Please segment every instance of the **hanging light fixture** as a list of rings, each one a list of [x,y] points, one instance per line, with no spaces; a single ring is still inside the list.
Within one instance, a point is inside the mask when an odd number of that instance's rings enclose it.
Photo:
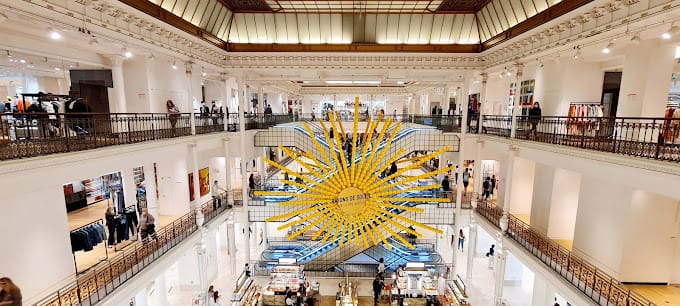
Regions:
[[[133,53],[126,48],[128,47],[123,47],[122,50],[123,55],[127,58],[131,58],[133,55]]]
[[[172,67],[172,69],[176,70],[177,68],[176,61],[173,60]]]
[[[613,41],[610,41],[602,50],[601,52],[604,54],[609,54],[611,52],[611,48],[612,48],[614,44],[613,45]]]
[[[574,59],[578,59],[581,55],[581,53],[580,46],[577,46],[573,48],[576,50],[576,51],[573,57]]]

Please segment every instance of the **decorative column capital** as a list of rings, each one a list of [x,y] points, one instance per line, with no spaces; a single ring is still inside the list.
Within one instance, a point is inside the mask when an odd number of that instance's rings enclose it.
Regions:
[[[114,54],[110,55],[104,55],[109,61],[111,66],[114,67],[118,68],[122,67],[122,65],[125,59],[127,58],[123,57],[125,56]]]

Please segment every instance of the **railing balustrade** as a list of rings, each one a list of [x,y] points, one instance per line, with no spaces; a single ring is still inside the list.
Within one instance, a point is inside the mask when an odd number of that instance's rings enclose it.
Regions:
[[[627,117],[573,117],[545,116],[535,122],[527,116],[518,116],[515,131],[515,138],[520,139],[560,145],[638,157],[667,161],[680,162],[680,119]],[[483,116],[482,133],[504,137],[511,137],[511,116]],[[531,129],[532,123],[536,123],[535,131]]]
[[[599,305],[630,306],[651,306],[656,305],[639,294],[631,290],[613,278],[544,235],[535,230],[515,216],[510,215],[508,227],[507,236],[514,240],[554,271]],[[499,228],[500,221],[503,211],[490,202],[481,201],[476,208],[477,212]]]
[[[46,297],[34,305],[41,306],[76,306],[93,305],[101,301],[112,292],[140,272],[146,267],[195,232],[198,228],[196,224],[196,214],[193,210],[167,225],[161,228],[154,234],[142,240],[134,242],[111,258],[78,275],[75,282]],[[210,221],[227,209],[227,200],[226,193],[221,193],[220,198],[222,203],[221,207],[214,207],[212,199],[199,207],[203,212],[205,223]]]

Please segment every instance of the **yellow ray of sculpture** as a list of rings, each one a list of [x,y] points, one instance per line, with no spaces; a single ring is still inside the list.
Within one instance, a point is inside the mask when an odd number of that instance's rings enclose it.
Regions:
[[[281,191],[256,191],[257,196],[289,196],[294,198],[279,204],[283,206],[298,206],[295,210],[266,219],[270,222],[280,222],[288,219],[279,228],[284,229],[303,223],[309,224],[289,235],[288,239],[293,239],[315,226],[321,229],[311,237],[315,240],[320,239],[324,243],[329,241],[344,246],[345,242],[366,248],[381,242],[391,250],[392,247],[386,237],[392,236],[412,249],[414,247],[396,232],[403,231],[421,238],[422,234],[407,227],[410,225],[438,233],[442,231],[390,211],[392,209],[414,213],[425,212],[422,208],[412,207],[417,203],[427,203],[448,202],[449,198],[401,197],[392,196],[396,194],[439,188],[437,184],[422,186],[406,186],[402,191],[395,187],[452,170],[449,167],[415,176],[405,176],[408,170],[417,168],[432,158],[448,150],[447,147],[430,154],[408,158],[403,157],[404,147],[393,151],[392,146],[402,126],[398,121],[393,127],[391,118],[387,117],[384,123],[369,118],[365,132],[360,140],[358,125],[358,99],[355,104],[353,127],[349,150],[341,149],[346,133],[338,112],[331,113],[327,123],[319,120],[323,135],[328,147],[322,146],[307,122],[302,123],[315,148],[320,153],[302,152],[283,147],[279,147],[284,153],[303,167],[306,172],[302,174],[265,158],[267,163],[284,172],[302,179],[302,183],[289,180],[282,181],[291,186],[306,189],[305,193]],[[402,164],[406,162],[411,163],[397,169],[397,173],[392,174],[385,178],[379,178],[377,173],[389,168],[392,163]],[[398,151],[395,155],[385,160],[386,154]],[[329,128],[333,128],[335,137],[331,140]],[[383,124],[378,133],[379,124]]]
[[[328,165],[332,164],[326,152],[316,138],[309,125],[307,122],[303,122],[304,127],[308,132],[317,151],[321,152],[323,157]],[[332,185],[337,186],[339,180],[337,176],[331,175],[331,171],[329,170],[328,166],[324,167],[317,158],[313,156],[310,152],[305,152],[305,155],[316,163],[322,170],[327,177],[335,184]],[[324,135],[327,134],[324,123],[319,119],[320,124],[324,131]],[[329,150],[330,153],[333,150]],[[331,146],[329,143],[329,147]]]

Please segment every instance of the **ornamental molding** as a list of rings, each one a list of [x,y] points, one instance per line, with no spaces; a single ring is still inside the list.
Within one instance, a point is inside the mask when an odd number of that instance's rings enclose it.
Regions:
[[[223,61],[225,51],[199,38],[175,28],[137,10],[117,1],[101,1],[69,0],[65,1],[53,0],[33,0],[29,1],[5,1],[0,7],[4,11],[12,11],[20,15],[75,29],[85,26],[95,35],[99,38],[109,39],[118,42],[128,42],[132,39],[136,41],[138,47],[145,52],[162,52],[172,57],[183,56],[187,58],[193,58],[221,68],[225,67]]]
[[[679,1],[665,0],[658,2],[646,2],[613,0],[600,2],[596,5],[579,9],[581,13],[575,16],[571,16],[569,21],[557,19],[547,23],[500,46],[493,48],[487,52],[483,52],[481,58],[485,64],[485,70],[497,66],[502,66],[514,61],[525,60],[529,57],[540,57],[553,58],[555,54],[570,50],[573,45],[585,45],[607,40],[613,37],[623,36],[625,28],[629,26],[629,35],[642,30],[647,27],[650,20],[668,12],[680,6]],[[629,10],[636,12],[629,15],[619,13],[620,9],[624,4],[630,6]],[[526,46],[525,48],[517,48],[521,45]],[[529,44],[522,44],[528,40]]]
[[[297,54],[271,55],[264,53],[231,53],[226,55],[225,65],[235,68],[270,68],[343,69],[405,69],[428,70],[457,70],[480,69],[484,64],[479,55],[451,56],[445,56],[429,54],[423,54],[403,55],[399,54],[377,55],[363,53],[359,54]]]

